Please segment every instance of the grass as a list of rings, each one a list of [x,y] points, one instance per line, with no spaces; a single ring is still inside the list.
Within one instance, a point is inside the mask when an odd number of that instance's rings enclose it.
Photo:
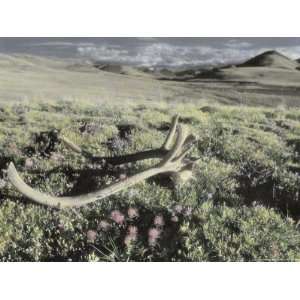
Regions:
[[[300,110],[296,109],[233,106],[143,102],[139,103],[97,104],[76,101],[42,102],[35,101],[0,104],[0,167],[2,171],[0,176],[0,260],[7,261],[298,261],[300,257],[300,237],[299,226],[300,208],[299,195]],[[43,207],[29,202],[13,189],[6,179],[5,170],[8,162],[13,161],[27,183],[44,192],[60,196],[86,193],[118,179],[121,174],[133,174],[153,164],[153,160],[117,167],[107,172],[100,167],[69,151],[55,137],[54,130],[58,130],[83,148],[100,156],[122,154],[158,147],[162,144],[171,118],[176,113],[180,114],[180,119],[199,139],[191,155],[201,158],[195,168],[192,180],[181,187],[175,186],[165,178],[153,178],[101,201],[76,210],[57,210]]]

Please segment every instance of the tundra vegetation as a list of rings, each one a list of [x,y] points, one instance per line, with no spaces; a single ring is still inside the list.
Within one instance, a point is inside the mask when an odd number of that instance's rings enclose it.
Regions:
[[[299,230],[300,204],[299,198],[300,168],[300,109],[276,108],[160,102],[86,103],[78,101],[28,101],[1,103],[0,111],[0,261],[296,261],[300,259],[300,234]],[[193,167],[192,177],[184,183],[162,173],[103,199],[78,208],[59,209],[41,205],[31,202],[14,188],[8,180],[6,171],[9,163],[13,162],[25,182],[41,192],[55,196],[75,196],[98,190],[111,183],[121,181],[154,165],[159,161],[155,158],[117,165],[106,164],[70,150],[58,137],[62,135],[80,147],[84,153],[92,153],[96,156],[113,157],[161,147],[169,130],[172,115],[180,115],[179,120],[198,140],[187,155],[190,159],[198,158]]]

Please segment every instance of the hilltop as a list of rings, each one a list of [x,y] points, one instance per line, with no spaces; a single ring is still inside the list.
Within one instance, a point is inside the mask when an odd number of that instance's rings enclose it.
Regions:
[[[299,70],[300,64],[296,61],[291,59],[276,51],[267,51],[248,60],[243,63],[215,68],[201,72],[197,76],[189,79],[213,79],[226,81],[245,82],[250,82],[260,84],[279,86],[300,86],[300,74]]]
[[[299,63],[276,51],[272,50],[273,51],[267,51],[250,59],[245,62],[236,66],[240,67],[262,67],[279,68],[293,70],[299,67]]]

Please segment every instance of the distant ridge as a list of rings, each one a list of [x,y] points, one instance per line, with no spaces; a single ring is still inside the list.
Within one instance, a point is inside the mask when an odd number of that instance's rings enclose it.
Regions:
[[[273,50],[269,51],[267,51],[254,57],[250,59],[244,63],[237,65],[239,67],[271,67],[276,68],[291,69],[295,69],[299,66],[298,63],[278,52]]]
[[[97,61],[96,62],[92,62],[92,66],[98,70],[110,73],[114,73],[119,75],[123,75],[141,77],[153,77],[153,72],[150,70],[142,68],[134,67],[136,66],[125,65],[107,62],[103,62]]]
[[[123,71],[123,66],[119,64],[106,63],[98,62],[93,63],[94,67],[100,70],[113,73],[121,74],[125,74],[124,69]]]

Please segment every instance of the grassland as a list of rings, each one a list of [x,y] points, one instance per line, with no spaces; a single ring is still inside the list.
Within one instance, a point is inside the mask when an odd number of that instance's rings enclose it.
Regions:
[[[0,105],[0,169],[0,260],[5,261],[296,261],[300,259],[300,234],[299,229],[300,205],[299,198],[300,109],[235,106],[147,102],[94,103],[73,101],[25,101],[11,102]],[[44,192],[56,195],[77,195],[97,189],[124,176],[137,173],[156,162],[151,160],[106,169],[66,149],[57,138],[57,132],[62,133],[86,150],[101,156],[111,156],[160,147],[167,132],[170,120],[175,113],[180,114],[180,122],[186,125],[199,139],[190,155],[200,158],[193,172],[193,178],[183,186],[177,186],[166,178],[153,178],[96,203],[78,209],[60,210],[47,208],[31,203],[12,188],[6,179],[5,170],[9,161],[13,161],[26,182]]]

